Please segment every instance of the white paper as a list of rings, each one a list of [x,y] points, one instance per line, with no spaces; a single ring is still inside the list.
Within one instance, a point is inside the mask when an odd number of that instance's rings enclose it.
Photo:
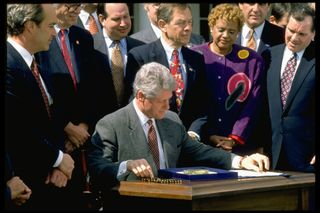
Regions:
[[[278,172],[272,172],[268,171],[264,172],[257,172],[249,170],[228,170],[230,171],[237,172],[238,174],[238,178],[242,178],[255,177],[262,177],[279,176],[287,176],[287,174]]]

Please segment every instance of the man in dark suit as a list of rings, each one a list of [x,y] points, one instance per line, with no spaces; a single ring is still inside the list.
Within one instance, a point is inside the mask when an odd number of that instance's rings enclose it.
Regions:
[[[177,114],[169,110],[169,101],[176,86],[176,81],[166,67],[156,62],[152,62],[142,66],[136,76],[134,83],[134,100],[125,107],[115,112],[104,117],[97,123],[96,130],[91,140],[89,151],[89,168],[98,186],[105,190],[111,183],[115,184],[122,180],[136,180],[142,177],[158,177],[158,169],[175,168],[179,166],[180,162],[180,157],[183,155],[191,160],[194,165],[208,166],[225,169],[236,168],[252,169],[256,171],[269,170],[269,161],[266,156],[259,154],[254,154],[247,157],[242,157],[234,154],[199,142],[189,137]]]
[[[310,172],[314,172],[315,154],[315,97],[315,47],[312,41],[315,35],[315,12],[306,4],[293,8],[289,16],[289,21],[286,29],[285,38],[285,44],[274,46],[270,50],[263,53],[267,66],[267,85],[270,116],[272,127],[272,168],[277,169]]]
[[[204,57],[199,53],[192,50],[184,46],[189,42],[192,29],[192,18],[190,6],[186,4],[160,4],[157,15],[158,15],[158,23],[163,35],[157,40],[151,43],[138,47],[132,49],[128,55],[126,82],[127,85],[130,89],[130,95],[132,95],[132,85],[136,73],[143,64],[154,61],[166,66],[168,68],[174,64],[173,59],[173,54],[174,50],[178,50],[179,54],[179,67],[181,70],[184,87],[184,92],[181,106],[179,110],[176,101],[176,95],[175,93],[170,103],[170,110],[177,112],[187,130],[191,126],[192,122],[204,112],[204,109],[200,108],[205,104],[201,104],[203,98],[206,100],[208,90],[206,89]],[[170,17],[166,15],[170,13]]]
[[[94,47],[97,52],[97,56],[96,57],[100,59],[99,67],[95,76],[95,82],[97,103],[96,110],[98,119],[102,118],[103,116],[112,112],[124,106],[128,103],[128,100],[121,97],[118,97],[122,99],[118,104],[116,90],[116,84],[113,78],[114,73],[112,69],[112,59],[113,49],[115,45],[115,41],[120,41],[120,48],[122,59],[123,71],[125,71],[127,54],[132,48],[143,44],[145,43],[127,36],[131,29],[131,21],[128,6],[124,3],[104,3],[98,5],[97,12],[103,30],[95,35],[93,36],[94,40]],[[123,72],[124,77],[126,75],[127,74]],[[127,93],[125,90],[123,95]],[[122,76],[122,81],[125,81]]]
[[[56,21],[55,12],[51,5],[45,4],[9,4],[7,7],[7,30],[8,34],[7,45],[6,95],[5,98],[5,141],[6,149],[10,155],[11,164],[14,168],[15,175],[19,176],[31,189],[33,193],[30,199],[24,206],[28,209],[45,209],[48,203],[54,203],[54,200],[49,200],[43,194],[47,195],[46,184],[51,183],[58,187],[63,187],[67,185],[67,180],[71,178],[74,166],[74,162],[70,155],[62,152],[57,145],[54,136],[54,131],[52,128],[52,120],[55,116],[55,112],[51,111],[53,100],[49,81],[47,75],[38,68],[33,55],[40,51],[48,50],[50,43],[56,34],[52,27]]]
[[[284,29],[278,26],[269,23],[266,18],[270,9],[270,3],[239,3],[238,6],[242,10],[244,17],[244,24],[239,34],[235,43],[243,46],[248,47],[254,50],[260,54],[265,50],[272,46],[280,44],[284,42]],[[268,107],[266,89],[262,89],[262,97],[263,101],[261,105],[260,112],[257,113],[256,122],[257,124],[252,131],[251,139],[250,137],[249,140],[255,143],[259,143],[258,147],[262,147],[264,148],[256,151],[260,152],[269,153],[271,148],[267,145],[271,142],[271,131],[270,122],[268,116]],[[253,32],[254,46],[256,47],[252,47],[250,43],[250,30],[254,30]],[[266,88],[266,79],[264,79],[263,84],[263,88]],[[265,137],[261,137],[262,134]]]
[[[90,32],[79,27],[75,26],[82,4],[55,4],[55,10],[58,21],[54,28],[57,34],[53,40],[48,51],[39,53],[38,55],[40,66],[50,71],[50,79],[52,82],[53,95],[55,102],[55,109],[62,113],[57,118],[53,120],[57,129],[61,130],[59,135],[62,139],[63,143],[60,144],[61,148],[72,155],[75,160],[76,168],[74,172],[74,178],[67,187],[64,196],[61,196],[61,205],[53,207],[57,209],[80,209],[84,208],[84,201],[79,203],[82,198],[82,193],[85,187],[86,174],[83,174],[83,151],[88,140],[94,128],[94,106],[96,106],[94,99],[92,76],[95,72],[96,67],[100,63],[96,62],[95,53],[93,45],[93,39]]]
[[[146,43],[150,43],[157,40],[161,35],[161,31],[158,26],[157,19],[157,11],[159,7],[160,3],[144,3],[144,8],[147,14],[150,24],[148,27],[129,36],[136,39],[137,39]],[[197,45],[205,43],[205,39],[200,35],[199,34],[191,33],[190,41],[186,44],[186,46],[191,47],[195,45]]]
[[[238,36],[236,43],[242,46],[249,46],[247,45],[249,38],[249,33],[250,29],[254,29],[254,38],[256,42],[256,47],[254,50],[260,54],[266,49],[275,45],[280,44],[284,42],[284,29],[278,26],[272,24],[266,20],[270,7],[270,3],[239,3],[239,7],[242,11],[244,15],[245,21],[241,31]]]

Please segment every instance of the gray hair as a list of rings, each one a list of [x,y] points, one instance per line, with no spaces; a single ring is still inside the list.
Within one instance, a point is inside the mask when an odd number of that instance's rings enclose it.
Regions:
[[[169,90],[174,91],[176,86],[176,82],[172,75],[171,74],[168,68],[156,62],[152,62],[144,65],[140,68],[136,75],[133,85],[134,95],[136,96],[138,91],[140,90],[144,94],[146,98],[154,98],[159,95],[159,93],[163,90]]]
[[[175,8],[177,8],[183,10],[187,9],[188,8],[191,12],[191,8],[189,4],[170,3],[161,3],[157,11],[157,20],[163,19],[166,23],[169,23],[173,18],[173,12]]]
[[[7,31],[8,35],[13,36],[20,35],[24,30],[24,23],[28,21],[32,21],[36,23],[38,25],[43,21],[45,17],[44,10],[41,4],[8,4],[7,7]]]

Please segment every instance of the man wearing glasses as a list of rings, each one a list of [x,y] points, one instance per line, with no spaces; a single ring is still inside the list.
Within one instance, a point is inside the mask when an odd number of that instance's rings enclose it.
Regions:
[[[75,162],[75,167],[74,174],[71,181],[64,190],[64,196],[54,197],[54,205],[49,209],[61,210],[59,209],[70,210],[83,209],[85,203],[82,199],[83,183],[85,182],[83,177],[81,160],[83,147],[90,136],[91,119],[90,116],[92,112],[89,106],[95,104],[90,101],[91,92],[90,75],[95,68],[95,64],[100,64],[95,61],[92,35],[86,30],[76,26],[78,17],[82,8],[82,4],[54,4],[57,19],[57,23],[54,27],[57,35],[53,40],[47,52],[42,52],[38,55],[39,59],[40,65],[49,70],[52,83],[53,94],[55,102],[55,109],[59,114],[54,121],[56,129],[60,130],[57,137],[61,138],[64,143],[59,145],[63,150],[71,155]]]

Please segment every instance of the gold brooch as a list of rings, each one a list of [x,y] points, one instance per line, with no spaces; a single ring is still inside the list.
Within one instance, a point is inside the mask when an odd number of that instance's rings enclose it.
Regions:
[[[244,49],[239,51],[238,52],[238,56],[240,59],[244,59],[248,58],[249,54],[249,51]]]

